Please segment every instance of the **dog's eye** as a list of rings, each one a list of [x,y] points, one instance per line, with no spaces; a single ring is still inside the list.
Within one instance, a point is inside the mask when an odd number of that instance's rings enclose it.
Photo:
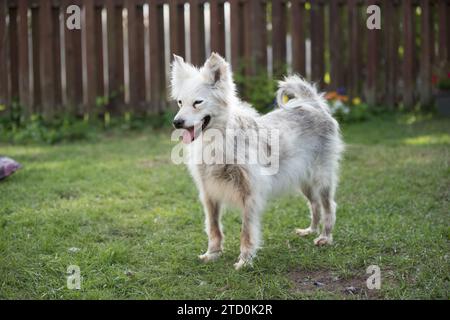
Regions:
[[[203,100],[198,100],[194,101],[193,105],[194,107],[201,104],[202,102],[203,104]]]
[[[180,107],[182,105],[182,101],[180,100],[177,101],[177,102]]]

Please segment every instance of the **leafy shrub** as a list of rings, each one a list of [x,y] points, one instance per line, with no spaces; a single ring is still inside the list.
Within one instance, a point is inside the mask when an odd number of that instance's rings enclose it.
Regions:
[[[268,76],[265,71],[261,71],[256,73],[256,75],[246,75],[242,72],[236,73],[234,77],[236,83],[240,89],[239,91],[243,93],[243,99],[252,104],[254,108],[261,112],[266,112],[273,108],[275,104],[275,93],[277,88],[276,81]]]
[[[31,142],[43,142],[51,144],[64,141],[71,141],[87,139],[94,135],[94,128],[85,121],[72,118],[68,118],[56,119],[52,121],[44,121],[42,117],[37,115],[33,115],[27,120],[22,119],[19,123],[3,118],[0,122],[0,140],[14,143]]]
[[[142,117],[134,117],[129,111],[122,116],[110,116],[109,112],[100,115],[96,118],[86,116],[82,118],[67,116],[57,117],[51,120],[45,120],[41,115],[33,115],[27,118],[23,115],[21,105],[17,102],[13,102],[5,116],[0,116],[0,141],[4,141],[12,143],[23,143],[34,142],[52,144],[64,142],[90,139],[94,139],[100,132],[113,131],[117,130],[122,131],[141,130],[149,127],[158,128],[171,125],[173,113],[169,112],[152,116]]]

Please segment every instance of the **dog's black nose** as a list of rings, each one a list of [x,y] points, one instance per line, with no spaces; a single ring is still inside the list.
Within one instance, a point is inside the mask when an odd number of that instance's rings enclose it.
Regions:
[[[175,119],[173,122],[173,126],[178,129],[180,129],[184,127],[184,122],[186,122],[182,119]]]

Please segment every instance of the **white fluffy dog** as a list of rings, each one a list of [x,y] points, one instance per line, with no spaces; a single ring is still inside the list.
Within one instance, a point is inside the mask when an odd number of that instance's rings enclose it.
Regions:
[[[309,202],[311,214],[311,225],[305,229],[296,229],[296,233],[302,237],[316,232],[320,235],[313,241],[318,246],[332,243],[332,230],[335,223],[336,204],[334,198],[338,180],[338,166],[343,147],[337,122],[333,119],[323,98],[314,87],[298,76],[290,76],[279,82],[277,97],[278,109],[265,115],[260,115],[252,108],[238,98],[229,65],[219,54],[213,53],[201,68],[197,68],[183,61],[182,57],[174,56],[171,79],[171,95],[177,102],[180,109],[172,122],[175,127],[183,130],[182,139],[188,150],[190,160],[188,166],[199,191],[206,218],[206,230],[208,237],[208,250],[199,258],[204,261],[213,261],[221,255],[223,248],[223,235],[220,219],[222,206],[229,205],[239,208],[242,212],[242,221],[240,254],[235,266],[236,270],[250,264],[261,244],[261,216],[268,199],[272,196],[288,190],[302,192]],[[263,139],[262,143],[266,148],[265,154],[272,157],[271,163],[276,163],[276,173],[264,174],[267,163],[248,163],[242,162],[258,150],[255,146],[250,146],[243,153],[231,156],[223,155],[230,150],[236,151],[237,141],[244,139],[249,131],[259,134],[264,130],[278,139]],[[224,137],[231,131],[237,139],[228,140],[221,146],[214,146],[214,159],[225,159],[225,162],[197,161],[192,160],[204,157],[205,150],[212,142],[211,136],[205,137],[208,131],[220,132]],[[284,96],[291,98],[284,104]]]

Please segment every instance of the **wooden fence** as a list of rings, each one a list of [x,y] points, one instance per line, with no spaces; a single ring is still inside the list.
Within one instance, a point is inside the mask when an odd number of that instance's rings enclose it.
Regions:
[[[432,74],[441,68],[449,67],[450,49],[450,2],[445,0],[382,0],[376,1],[346,0],[291,0],[250,0],[212,1],[192,0],[0,0],[0,105],[8,107],[15,101],[19,101],[27,116],[38,113],[48,117],[66,113],[79,115],[101,113],[100,106],[116,113],[131,112],[139,114],[159,112],[167,108],[167,73],[171,52],[183,56],[196,65],[201,65],[210,51],[216,51],[230,59],[234,70],[250,75],[267,71],[277,77],[288,72],[297,72],[319,83],[324,90],[334,90],[343,86],[351,97],[359,96],[373,105],[382,104],[393,107],[401,104],[410,109],[418,102],[428,105],[432,97]],[[65,11],[69,5],[78,5],[82,10],[82,30],[70,30],[65,26],[69,14]],[[381,30],[369,30],[366,26],[367,6],[375,3],[381,7]]]

